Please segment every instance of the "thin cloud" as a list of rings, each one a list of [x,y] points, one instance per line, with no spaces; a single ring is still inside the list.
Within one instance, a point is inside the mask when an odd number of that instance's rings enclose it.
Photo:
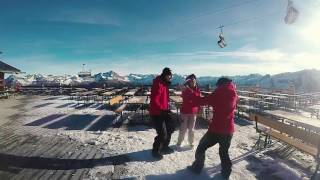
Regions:
[[[202,51],[187,53],[177,53],[171,54],[174,56],[187,57],[191,58],[192,57],[203,58],[207,59],[221,57],[241,58],[250,59],[248,60],[269,61],[278,61],[284,59],[288,54],[277,49],[269,49],[265,50],[247,51],[236,50],[238,51],[229,51],[223,52],[225,51]]]
[[[237,51],[227,52],[213,52],[203,51],[187,53],[157,54],[143,56],[110,58],[106,57],[97,59],[89,59],[78,61],[71,60],[67,62],[60,62],[57,56],[43,55],[25,57],[8,58],[8,62],[18,67],[22,64],[25,66],[20,68],[24,71],[24,68],[29,71],[26,73],[64,74],[66,73],[75,75],[81,68],[81,64],[83,63],[87,64],[87,68],[92,70],[93,73],[104,72],[111,70],[113,70],[123,75],[126,74],[133,73],[150,74],[159,73],[163,67],[167,66],[173,69],[174,73],[184,74],[195,73],[202,76],[212,75],[216,76],[225,75],[244,75],[253,73],[268,74],[275,74],[285,72],[289,72],[320,67],[320,53],[303,52],[287,53],[277,50],[268,49],[254,52]],[[215,60],[215,58],[221,59],[236,58],[236,61],[228,61],[224,62]],[[201,59],[201,62],[195,61],[193,59]]]
[[[57,14],[52,15],[52,16],[47,18],[46,20],[48,21],[57,22],[78,23],[84,24],[99,25],[107,25],[120,26],[122,25],[119,19],[105,12],[98,10],[67,10],[69,11],[64,11]]]

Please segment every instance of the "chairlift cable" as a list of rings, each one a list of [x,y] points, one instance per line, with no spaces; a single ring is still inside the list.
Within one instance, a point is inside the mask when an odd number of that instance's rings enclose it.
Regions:
[[[274,16],[272,15],[277,15],[284,12],[280,11],[277,11],[277,12],[270,13],[266,15],[262,16],[257,16],[250,18],[245,19],[233,22],[222,25],[216,28],[217,29],[222,29],[219,27],[223,26],[223,28],[232,26],[246,23],[252,21],[256,21],[261,20],[267,17]],[[178,40],[186,38],[192,36],[196,35],[200,35],[205,33],[208,31],[197,31],[199,32],[195,32],[183,35],[172,40],[167,41],[168,43],[177,41]]]
[[[191,22],[195,21],[195,20],[205,16],[214,15],[212,14],[217,14],[221,13],[226,12],[229,10],[249,4],[254,3],[261,1],[262,0],[246,0],[248,1],[244,1],[240,3],[232,5],[228,7],[223,8],[212,11],[210,11],[197,15],[186,20],[181,23],[180,24],[180,25],[187,24]],[[174,28],[177,25],[173,25]],[[172,25],[170,29],[174,29],[172,27]]]
[[[260,1],[262,0],[247,0],[249,1],[244,1],[244,2],[232,5],[228,7],[222,8],[217,10],[204,13],[201,14],[191,18],[185,22],[188,22],[186,23],[194,21],[196,19],[206,16],[214,14],[216,14],[224,12],[227,10],[235,8],[240,7],[247,4],[251,4],[251,3]]]

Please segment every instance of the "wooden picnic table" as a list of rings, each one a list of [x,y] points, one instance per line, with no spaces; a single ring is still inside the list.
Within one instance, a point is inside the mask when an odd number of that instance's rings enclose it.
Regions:
[[[313,93],[308,93],[300,94],[300,96],[315,96],[320,95],[320,92],[315,92]]]
[[[177,114],[179,114],[179,110],[181,105],[182,105],[183,100],[181,96],[170,96],[170,100],[173,101],[174,105],[175,104],[177,112]]]
[[[77,95],[81,96],[88,96],[93,95],[96,93],[93,91],[89,91],[85,92],[82,92]]]
[[[75,88],[75,90],[73,91],[78,92],[84,92],[88,90],[85,88]]]
[[[237,93],[243,95],[247,95],[252,96],[256,94],[256,92],[243,90],[237,90]]]
[[[246,117],[244,113],[246,113],[250,112],[250,110],[255,110],[259,109],[253,106],[241,104],[237,104],[237,112],[236,110],[237,114],[237,117],[243,116],[243,117],[247,118],[250,116],[246,115]]]
[[[311,111],[311,116],[314,116],[318,118],[319,120],[320,118],[320,104],[316,104],[318,105],[313,105],[306,108],[310,111]]]
[[[277,99],[287,99],[287,97],[285,96],[274,95],[266,94],[255,94],[256,97],[270,98]]]
[[[123,90],[125,89],[114,89],[111,91],[110,92],[118,93],[122,91]]]
[[[132,89],[130,90],[123,95],[127,96],[134,96],[135,94],[138,90],[139,89]]]
[[[301,97],[301,95],[295,94],[291,94],[277,93],[272,93],[272,95],[280,96],[291,97]]]
[[[148,106],[149,103],[147,102],[148,98],[148,96],[133,96],[135,97],[131,97],[125,104],[130,106],[131,105],[137,106],[137,109],[135,111],[139,110],[140,112],[141,110],[141,118],[142,122],[144,120],[145,110],[147,110]]]
[[[103,95],[106,96],[110,96],[116,93],[113,91],[106,91],[108,92],[104,92]]]
[[[9,95],[7,91],[0,91],[0,97],[3,97],[8,98]]]
[[[248,101],[257,101],[255,102],[259,101],[259,98],[252,97],[239,95],[238,97],[241,101],[241,99]]]
[[[316,110],[320,110],[320,104],[316,104],[318,105],[309,106],[308,108],[310,108]]]
[[[251,109],[259,109],[253,106],[248,105],[238,104],[237,107],[239,109],[242,111],[247,111]]]
[[[102,92],[106,90],[102,88],[101,88],[93,88],[93,91],[98,92]]]
[[[201,94],[205,96],[212,94],[212,92],[208,91],[201,91]]]
[[[146,102],[148,97],[146,96],[135,96],[131,98],[127,101],[127,104],[145,104],[148,102]]]
[[[181,96],[170,96],[170,101],[171,99],[174,103],[178,104],[181,104],[183,100]]]
[[[259,104],[269,105],[274,106],[272,105],[276,105],[276,103],[264,101],[258,101]]]
[[[241,90],[237,90],[237,92],[245,93],[249,94],[250,93],[257,93],[253,91]]]
[[[319,133],[320,131],[320,121],[317,119],[312,118],[308,117],[298,114],[285,111],[279,110],[267,110],[263,112],[273,116],[288,120],[296,125],[301,126],[307,129],[314,130]]]

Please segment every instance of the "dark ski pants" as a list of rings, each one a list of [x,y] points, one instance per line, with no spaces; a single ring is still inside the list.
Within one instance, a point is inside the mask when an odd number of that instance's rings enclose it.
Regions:
[[[169,115],[160,115],[158,116],[151,116],[151,119],[153,122],[154,127],[157,133],[157,135],[154,140],[153,147],[153,151],[156,152],[160,153],[161,150],[168,147],[170,143],[172,133],[174,132],[174,125]]]
[[[232,135],[221,135],[213,133],[207,132],[201,139],[197,148],[195,156],[195,160],[192,166],[194,169],[201,170],[203,169],[205,160],[205,153],[207,149],[213,146],[218,143],[219,143],[219,154],[221,162],[222,172],[222,174],[226,175],[230,175],[231,171],[232,164],[229,155],[228,151],[231,143]]]

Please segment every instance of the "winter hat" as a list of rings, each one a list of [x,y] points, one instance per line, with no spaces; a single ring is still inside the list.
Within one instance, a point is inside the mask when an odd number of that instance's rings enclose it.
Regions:
[[[190,80],[195,79],[196,79],[196,76],[194,74],[190,74],[192,75],[187,76],[184,82],[185,86]]]
[[[232,80],[226,77],[223,77],[219,78],[216,84],[216,86],[219,86],[232,82]]]
[[[163,70],[161,75],[164,76],[168,75],[172,75],[171,69],[167,67],[166,66]]]
[[[193,74],[190,75],[186,77],[186,81],[190,79],[196,79],[196,76]]]

